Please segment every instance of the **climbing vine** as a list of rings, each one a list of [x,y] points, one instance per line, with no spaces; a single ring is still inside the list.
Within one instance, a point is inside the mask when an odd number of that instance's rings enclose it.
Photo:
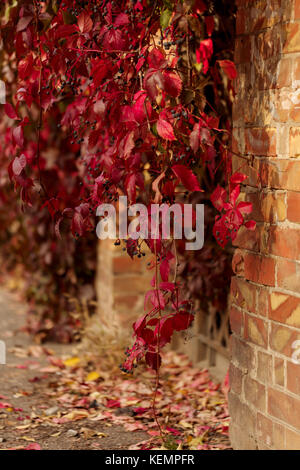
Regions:
[[[226,33],[214,2],[199,0],[135,0],[25,1],[6,1],[3,7],[3,24],[1,35],[8,67],[18,78],[11,80],[9,101],[4,105],[6,116],[5,135],[2,144],[2,158],[9,159],[8,174],[24,206],[39,206],[53,227],[52,250],[69,229],[77,240],[94,232],[96,208],[103,203],[117,203],[120,194],[125,194],[131,204],[141,200],[148,208],[152,202],[170,204],[183,201],[203,192],[217,210],[212,230],[217,243],[222,247],[235,238],[240,227],[254,228],[254,223],[244,218],[252,210],[251,204],[239,200],[240,188],[246,177],[241,171],[231,175],[230,125],[225,116],[234,93],[233,82],[236,77],[236,70],[229,51],[220,48],[220,33]],[[149,366],[158,371],[161,362],[160,351],[171,339],[173,332],[187,329],[194,320],[193,303],[185,294],[177,275],[178,266],[177,241],[161,239],[161,225],[158,240],[126,240],[124,247],[131,257],[144,257],[149,249],[152,254],[149,266],[154,272],[151,288],[145,297],[145,313],[134,323],[134,345],[128,349],[122,369],[129,373],[143,357]]]

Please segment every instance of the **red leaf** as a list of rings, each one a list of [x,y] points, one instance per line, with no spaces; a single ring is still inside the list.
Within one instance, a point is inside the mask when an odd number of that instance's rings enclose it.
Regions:
[[[29,444],[26,448],[25,446],[24,450],[41,450],[41,446],[39,444],[35,443],[33,443]]]
[[[19,126],[15,127],[12,132],[12,135],[14,143],[20,147],[23,147],[24,141],[23,128],[20,124]]]
[[[193,315],[188,313],[189,312],[178,312],[173,318],[173,326],[176,331],[180,331],[185,330],[190,326],[194,318],[194,316]]]
[[[195,154],[197,152],[200,146],[200,144],[210,143],[211,139],[210,130],[206,127],[201,126],[201,122],[195,124],[193,130],[190,134],[190,145]]]
[[[175,284],[170,282],[161,282],[159,286],[160,289],[163,290],[167,291],[172,292],[175,290]]]
[[[19,176],[24,168],[26,167],[26,162],[27,164],[26,158],[24,154],[23,153],[20,157],[16,157],[13,162],[12,167],[12,169],[15,175]]]
[[[78,18],[78,26],[81,33],[87,33],[91,31],[93,27],[93,22],[92,20],[86,11],[85,12],[84,10]]]
[[[153,48],[149,54],[148,57],[148,63],[150,67],[157,70],[161,68],[166,64],[166,60],[164,55],[162,51],[161,50],[157,48]]]
[[[14,108],[10,103],[6,103],[4,106],[5,112],[10,119],[15,119],[13,120],[19,119],[17,114]]]
[[[26,58],[21,60],[18,65],[18,70],[19,76],[21,79],[25,79],[29,77],[27,76],[31,76],[33,67],[33,57],[31,53],[29,54],[28,54]]]
[[[182,88],[182,81],[181,79],[176,73],[172,72],[165,72],[164,75],[164,89],[168,95],[169,95],[176,98],[180,95]]]
[[[247,221],[245,224],[245,227],[249,230],[254,231],[256,227],[256,222],[253,220],[249,220],[251,221]]]
[[[158,94],[160,89],[161,91],[164,87],[164,78],[161,71],[149,70],[145,76],[144,81],[144,87],[151,99],[154,100]]]
[[[247,176],[244,174],[236,172],[231,177],[230,182],[233,184],[238,184],[242,183],[246,178],[247,180]]]
[[[72,24],[74,25],[62,25],[57,28],[55,32],[55,39],[57,40],[63,38],[65,38],[77,31],[76,26],[76,25]]]
[[[234,206],[238,197],[240,193],[240,186],[238,185],[234,187],[230,193],[230,198],[229,196],[230,203],[233,207]]]
[[[214,16],[206,16],[205,19],[206,28],[208,36],[212,36],[211,35],[214,30],[215,23],[214,20]]]
[[[197,63],[203,63],[203,73],[207,73],[209,65],[209,60],[213,53],[213,44],[211,39],[208,39],[201,41],[199,49],[196,50],[196,57]]]
[[[237,206],[237,210],[238,210],[242,213],[246,214],[250,214],[252,211],[252,209],[253,207],[251,202],[245,202],[241,201]]]
[[[16,30],[17,32],[21,32],[21,31],[25,30],[32,20],[34,18],[31,16],[25,16],[27,17],[22,17],[18,22]]]
[[[127,14],[123,13],[120,13],[116,18],[114,22],[114,26],[117,27],[123,26],[128,24],[129,23],[129,19]]]
[[[231,237],[230,232],[225,224],[226,219],[227,220],[225,215],[220,218],[216,220],[213,229],[213,233],[219,245],[224,248],[226,244],[227,244]]]
[[[174,134],[173,128],[171,124],[160,117],[159,116],[159,120],[157,122],[157,131],[160,136],[164,139],[167,140],[172,141],[176,140],[176,138]]]
[[[157,353],[147,352],[145,356],[146,364],[154,370],[158,370],[161,364],[161,356]]]
[[[106,407],[111,408],[120,408],[121,404],[120,406],[120,402],[119,400],[115,400],[111,399],[112,400],[107,400],[106,405]]]
[[[77,235],[81,236],[83,234],[84,230],[84,220],[81,214],[77,212],[75,212],[75,213],[72,220],[72,231],[73,235],[79,234]]]
[[[219,60],[218,62],[220,66],[226,74],[231,81],[237,77],[237,71],[235,65],[232,61],[228,60]]]
[[[226,193],[225,189],[220,186],[218,186],[214,191],[211,196],[211,201],[216,209],[219,211],[221,211],[224,207],[226,200],[227,193]]]
[[[136,175],[134,174],[130,174],[132,175],[127,176],[124,184],[127,195],[130,203],[135,203],[136,197]]]
[[[172,167],[172,169],[173,173],[177,176],[185,187],[190,191],[201,191],[197,178],[191,170],[183,165],[177,164]]]
[[[169,261],[166,259],[160,263],[160,271],[161,277],[164,282],[167,282],[168,280],[170,270]]]
[[[117,30],[111,29],[112,30],[107,30],[107,31],[104,36],[103,42],[103,46],[109,51],[116,50],[124,50],[126,44],[126,40],[124,38],[121,30]]]

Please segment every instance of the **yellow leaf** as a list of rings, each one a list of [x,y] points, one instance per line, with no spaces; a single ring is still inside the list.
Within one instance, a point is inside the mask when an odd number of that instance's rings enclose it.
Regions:
[[[88,381],[93,381],[97,380],[100,376],[100,374],[98,372],[94,371],[92,372],[90,372],[87,376],[85,380]]]
[[[19,438],[26,441],[35,442],[35,439],[25,436],[22,436]]]
[[[199,436],[201,437],[193,438],[194,439],[190,440],[189,445],[190,448],[196,448],[196,450],[198,446],[203,444],[203,436]]]
[[[193,425],[190,423],[185,421],[181,421],[180,420],[179,425],[185,428],[193,428]]]
[[[80,361],[80,358],[76,357],[72,357],[74,358],[70,358],[64,361],[63,362],[65,366],[69,367],[73,367],[77,365]]]
[[[194,66],[197,71],[198,72],[200,72],[201,71],[203,66],[202,63],[194,63]]]
[[[73,410],[73,411],[65,415],[64,414],[64,419],[65,419],[69,421],[78,420],[88,417],[89,415],[88,411],[84,410]]]

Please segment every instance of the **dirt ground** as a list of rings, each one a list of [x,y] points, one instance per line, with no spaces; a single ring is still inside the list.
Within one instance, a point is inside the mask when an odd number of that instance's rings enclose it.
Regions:
[[[29,431],[16,428],[22,426],[24,418],[42,414],[49,409],[57,407],[57,402],[49,399],[47,394],[48,378],[36,380],[37,372],[42,366],[46,366],[45,356],[32,358],[28,361],[20,358],[21,350],[26,350],[32,345],[30,336],[21,331],[25,321],[24,306],[16,300],[16,296],[0,289],[0,339],[6,343],[6,365],[0,365],[0,402],[8,402],[17,409],[22,407],[23,412],[12,413],[9,408],[0,409],[0,449],[25,447],[32,442],[38,442],[42,450],[107,449],[127,449],[131,445],[147,439],[146,433],[138,431],[124,433],[124,429],[120,426],[110,426],[100,423],[88,423],[88,429],[95,430],[95,433],[106,434],[100,438],[95,434],[94,438],[86,439],[80,431],[86,424],[84,419],[79,422],[61,423],[59,428],[60,436],[52,436],[57,433],[57,427],[42,423],[35,426],[30,426]],[[59,356],[64,355],[72,355],[73,345],[48,344],[47,346]],[[76,431],[77,435],[73,437],[68,436],[68,430]],[[24,362],[29,363],[27,367],[21,368]]]
[[[122,373],[110,354],[105,358],[93,357],[89,351],[81,352],[78,346],[53,344],[38,345],[22,329],[25,323],[25,307],[15,295],[0,288],[0,339],[6,343],[7,360],[5,365],[0,365],[0,449],[53,450],[108,450],[127,449],[134,450],[157,449],[222,450],[231,449],[228,434],[229,417],[226,398],[220,385],[212,381],[208,371],[194,368],[187,357],[169,351],[163,358],[160,382],[156,400],[156,414],[163,428],[163,440],[153,416],[153,397],[155,374],[145,366],[138,367],[133,376]]]

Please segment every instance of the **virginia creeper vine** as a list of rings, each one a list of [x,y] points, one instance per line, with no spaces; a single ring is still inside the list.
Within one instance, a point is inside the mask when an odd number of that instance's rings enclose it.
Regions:
[[[240,187],[247,176],[239,172],[231,175],[230,129],[213,105],[222,110],[219,89],[225,89],[229,100],[234,94],[233,82],[237,70],[225,51],[223,56],[214,52],[214,36],[221,27],[221,20],[214,11],[214,3],[201,0],[127,0],[33,1],[6,1],[5,20],[1,33],[3,42],[14,39],[13,50],[8,47],[6,53],[14,64],[17,75],[17,87],[5,107],[7,118],[5,155],[10,155],[9,176],[25,205],[29,205],[39,192],[42,206],[47,209],[53,221],[56,237],[61,237],[61,228],[68,224],[76,239],[94,231],[96,208],[100,203],[117,201],[120,194],[126,194],[131,204],[140,201],[150,207],[151,203],[180,203],[197,193],[205,192],[207,180],[214,189],[208,196],[219,213],[215,218],[213,233],[221,248],[235,238],[241,225],[254,230],[255,224],[244,219],[252,210],[251,204],[239,200]],[[143,358],[157,373],[161,362],[160,351],[171,339],[173,332],[185,330],[192,324],[195,312],[191,300],[186,299],[177,278],[178,258],[176,241],[161,239],[161,225],[158,240],[144,240],[153,256],[149,262],[154,271],[151,289],[145,297],[145,312],[134,324],[134,344],[128,351],[122,369],[129,373]],[[53,122],[59,122],[56,131],[64,136],[60,154],[54,159],[46,152]],[[128,239],[124,246],[130,257],[146,255],[141,242]],[[221,168],[229,184],[220,186],[216,177]],[[38,134],[34,141],[35,126]]]

